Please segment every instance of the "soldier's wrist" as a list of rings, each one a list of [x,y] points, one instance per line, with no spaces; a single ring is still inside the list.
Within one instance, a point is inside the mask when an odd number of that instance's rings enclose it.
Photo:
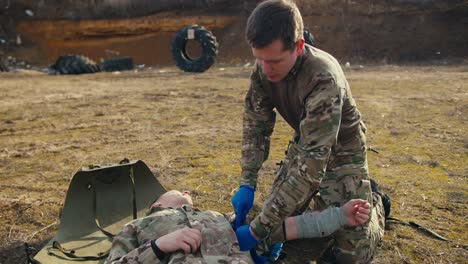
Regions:
[[[270,241],[271,243],[269,244],[273,244],[279,242],[285,242],[287,237],[286,230],[286,224],[284,220],[283,223],[275,229],[273,230],[269,236]]]
[[[154,253],[159,260],[164,260],[167,254],[168,253],[163,252],[158,246],[156,242],[156,240],[151,240],[151,247]]]
[[[260,222],[257,215],[257,217],[250,223],[250,229],[251,231],[258,240],[262,240],[266,238],[268,236],[270,232],[260,224]]]
[[[256,189],[256,176],[254,179],[250,174],[249,177],[248,177],[242,175],[240,180],[239,185],[240,186],[244,185],[249,186],[254,189]]]

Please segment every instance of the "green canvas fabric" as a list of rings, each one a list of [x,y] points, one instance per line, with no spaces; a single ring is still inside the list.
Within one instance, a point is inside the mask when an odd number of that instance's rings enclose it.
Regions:
[[[118,233],[123,225],[134,219],[134,202],[136,206],[137,217],[145,216],[148,206],[166,191],[143,161],[131,161],[125,160],[120,163],[107,166],[92,166],[82,169],[75,174],[71,180],[60,219],[60,224],[55,235],[44,248],[39,251],[34,258],[37,262],[50,264],[73,263],[104,263],[106,257],[96,260],[79,260],[68,257],[57,249],[51,249],[54,241],[58,241],[65,250],[73,250],[76,256],[97,256],[101,253],[105,253],[110,249],[112,241],[100,230],[94,218],[97,218],[102,228],[108,232],[114,234]],[[49,254],[50,250],[54,255]]]

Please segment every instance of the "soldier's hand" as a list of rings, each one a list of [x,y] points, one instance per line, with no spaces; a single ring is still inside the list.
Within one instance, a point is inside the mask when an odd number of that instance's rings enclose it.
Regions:
[[[347,224],[350,226],[356,226],[361,225],[367,222],[369,218],[370,208],[370,207],[369,203],[365,200],[358,199],[354,199],[349,201],[344,205],[342,207],[343,210],[347,220]]]
[[[236,236],[239,243],[240,250],[242,251],[246,251],[254,248],[258,245],[258,241],[256,237],[255,238],[251,230],[249,225],[244,225],[239,227],[238,227],[236,231]]]
[[[246,185],[242,185],[235,194],[231,200],[234,210],[236,218],[233,224],[233,229],[235,230],[242,225],[245,221],[247,215],[253,205],[255,189],[251,187]]]
[[[155,241],[160,250],[165,253],[169,253],[174,252],[178,250],[183,250],[185,254],[192,253],[196,252],[200,246],[202,239],[201,232],[195,228],[188,228],[181,229],[168,234],[159,238]]]
[[[273,263],[279,259],[283,247],[283,243],[278,242],[273,245],[270,251],[267,256],[259,256],[254,248],[250,250],[250,254],[255,264],[272,263]]]

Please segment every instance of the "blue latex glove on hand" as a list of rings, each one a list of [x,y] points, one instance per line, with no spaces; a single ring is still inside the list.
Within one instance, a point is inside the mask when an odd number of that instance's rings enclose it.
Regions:
[[[250,226],[248,225],[244,225],[237,228],[236,233],[237,239],[239,243],[240,250],[242,251],[246,251],[252,249],[253,249],[257,246],[258,242],[258,240],[254,237],[253,236],[250,230]]]
[[[271,262],[278,260],[281,254],[282,249],[283,247],[283,243],[279,242],[276,242],[271,249],[269,256],[270,261],[273,261]]]
[[[255,264],[263,264],[268,262],[270,260],[267,257],[261,256],[258,255],[255,248],[254,248],[250,250],[250,253],[251,257]]]
[[[253,205],[255,189],[247,185],[242,185],[235,194],[231,200],[234,210],[236,218],[233,224],[233,229],[235,230],[242,225],[245,221],[247,215]]]
[[[278,242],[273,245],[270,251],[268,256],[259,256],[254,248],[250,250],[250,254],[255,264],[259,264],[272,263],[279,259],[282,250],[283,244],[283,243]]]

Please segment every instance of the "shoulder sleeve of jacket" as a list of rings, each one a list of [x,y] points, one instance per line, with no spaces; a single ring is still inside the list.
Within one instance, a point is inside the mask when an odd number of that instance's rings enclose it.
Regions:
[[[160,263],[160,261],[155,254],[152,249],[149,241],[144,244],[139,244],[137,235],[139,231],[141,225],[144,224],[142,220],[138,219],[131,222],[125,225],[122,231],[114,237],[109,255],[107,259],[106,263],[113,264],[123,264],[152,263]]]
[[[340,126],[343,101],[343,90],[339,87],[331,74],[327,73],[317,75],[317,80],[315,87],[305,100],[305,111],[304,116],[300,123],[300,138],[298,144],[298,148],[301,155],[303,164],[300,164],[301,171],[306,173],[308,177],[314,180],[320,177],[324,174],[327,162],[330,154],[331,148],[336,142]]]
[[[248,185],[254,188],[256,187],[258,172],[264,162],[268,157],[269,153],[270,139],[275,123],[275,113],[273,110],[273,105],[269,96],[262,87],[262,83],[260,77],[260,68],[256,65],[254,70],[251,75],[250,79],[251,83],[250,88],[246,96],[245,101],[243,120],[242,160],[241,162],[242,170],[240,185]]]

